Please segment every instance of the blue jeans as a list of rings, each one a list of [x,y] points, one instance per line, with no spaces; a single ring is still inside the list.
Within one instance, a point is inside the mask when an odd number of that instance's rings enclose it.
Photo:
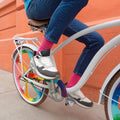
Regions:
[[[63,34],[69,37],[77,32],[82,30],[88,27],[88,26],[79,21],[75,19],[75,17],[80,11],[83,8],[87,5],[88,1],[89,0],[32,0],[26,12],[26,13],[29,19],[30,18],[38,20],[42,20],[49,19],[50,17],[50,22],[48,26],[47,30],[44,36],[45,36],[45,38],[54,43],[57,44],[58,41],[61,35]],[[75,68],[73,72],[81,76],[83,76],[82,75],[93,57],[96,53],[104,44],[104,40],[102,36],[98,33],[97,32],[93,32],[76,39],[76,40],[85,44],[86,46],[83,51],[79,58]]]

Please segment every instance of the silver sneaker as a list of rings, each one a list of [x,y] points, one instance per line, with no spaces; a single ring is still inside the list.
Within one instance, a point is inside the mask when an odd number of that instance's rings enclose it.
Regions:
[[[42,50],[44,51],[40,51],[39,54],[35,55],[31,61],[31,65],[33,66],[35,71],[38,75],[39,76],[45,79],[49,79],[47,80],[51,79],[55,79],[60,77],[60,74],[56,67],[53,63],[52,58],[50,55],[50,50]]]
[[[69,96],[73,98],[72,100],[78,105],[84,108],[91,108],[93,106],[93,102],[86,97],[84,95],[80,90],[77,91],[73,93],[70,93]]]

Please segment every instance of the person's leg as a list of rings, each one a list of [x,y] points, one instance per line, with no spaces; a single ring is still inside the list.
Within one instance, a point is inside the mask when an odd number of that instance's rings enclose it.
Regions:
[[[88,0],[84,0],[84,2],[81,0],[62,0],[59,5],[57,4],[54,6],[58,6],[57,5],[59,6],[54,10],[56,11],[54,11],[49,24],[47,30],[45,34],[45,36],[37,53],[40,53],[38,52],[42,50],[41,49],[43,50],[43,45],[45,49],[49,48],[48,49],[52,48],[53,45],[52,42],[55,43],[57,43],[60,37],[64,30],[67,26],[74,18],[79,11],[87,4]],[[46,43],[48,44],[43,44]]]
[[[58,6],[55,10],[51,17],[47,30],[45,33],[45,35],[44,35],[46,39],[56,44],[57,44],[58,41],[60,37],[63,33],[66,28],[69,24],[75,17],[83,7],[85,7],[88,2],[88,0],[62,0]]]
[[[54,5],[53,4],[49,5],[51,1],[49,0],[45,2],[37,4],[39,3],[36,2],[40,2],[44,0],[35,0],[37,1],[32,1],[30,6],[28,8],[27,12],[28,18],[37,19],[35,20],[47,19],[47,17],[40,15],[40,12],[43,11],[41,14],[48,14],[48,13],[53,16],[51,18],[46,32],[45,35],[45,42],[51,41],[49,42],[57,43],[60,37],[64,30],[68,25],[74,18],[81,9],[87,4],[88,0],[63,0],[56,3],[54,9],[51,8],[53,7],[50,7]],[[36,57],[35,61],[37,68],[38,72],[43,74],[44,73],[48,75],[51,75],[52,71],[54,74],[51,76],[58,75],[58,72],[56,68],[52,66],[52,60],[51,62],[50,58],[48,62],[51,64],[44,63],[45,59],[44,61],[42,60],[40,60],[40,58],[42,59],[42,57],[38,58],[40,57]],[[46,50],[51,49],[49,48],[47,49],[48,45],[46,48],[45,46],[45,53],[44,51],[40,51],[40,56],[41,54],[43,57],[42,53],[45,55],[47,52],[47,56],[51,55],[49,54],[48,53],[51,53],[48,51],[46,52]],[[40,64],[36,64],[40,62],[39,61],[42,63]],[[48,10],[47,8],[51,9],[53,10]],[[41,50],[41,45],[39,50]],[[39,7],[43,7],[42,9]],[[44,69],[46,69],[46,73],[45,71]],[[37,52],[38,54],[39,52],[39,51]],[[51,46],[52,47],[53,43]],[[45,7],[46,6],[47,6],[46,8]],[[56,7],[57,5],[57,9]],[[52,11],[54,10],[56,11]],[[44,43],[43,41],[42,43]],[[52,1],[53,3],[53,0]],[[43,4],[44,3],[46,4]],[[53,15],[52,13],[53,12]],[[40,17],[41,16],[43,17]]]
[[[31,62],[36,69],[36,73],[41,77],[47,79],[55,79],[55,78],[60,76],[60,75],[57,69],[54,65],[50,55],[50,49],[52,48],[53,44],[54,43],[48,40],[44,37],[40,45],[40,47],[37,52],[37,53],[33,58]],[[32,0],[26,12],[27,16],[29,19],[42,20],[50,19],[51,16],[61,1],[61,0]]]
[[[45,38],[50,41],[54,43],[57,43],[61,35],[69,24],[74,18],[81,9],[87,4],[88,0],[62,0],[56,9],[52,16],[47,30],[45,34]],[[36,63],[36,67],[38,64],[38,69],[40,73],[44,71],[46,71],[48,73],[51,68],[49,70],[45,70],[41,71],[43,69],[47,69],[43,66],[42,65],[41,63],[41,67],[39,61],[37,65]],[[85,100],[86,101],[86,98],[83,98],[79,100],[77,98],[77,102],[81,102],[79,103],[83,105]],[[91,104],[88,100],[87,102],[84,103],[89,105],[86,106],[91,105]],[[39,19],[36,17],[35,17],[32,19],[41,20],[41,18]],[[38,57],[40,56],[36,56],[36,60]],[[51,75],[51,74],[52,73],[48,74]],[[45,52],[48,53],[50,52]]]
[[[80,80],[81,76],[78,75],[73,72],[68,82],[67,87],[69,88],[75,86],[73,85],[77,85],[75,84]]]
[[[40,52],[41,51],[46,50],[49,49],[47,50],[51,49],[54,43],[48,40],[44,37],[37,52],[38,55]]]
[[[79,81],[81,77],[91,60],[99,49],[104,45],[104,40],[101,35],[96,32],[92,32],[77,39],[77,41],[84,43],[86,46],[83,51],[79,59],[78,60],[77,64],[69,81],[68,82],[67,86],[68,88],[73,86]],[[75,19],[74,19],[65,30],[63,34],[69,37],[77,32],[78,32],[86,28],[88,28],[88,26],[87,26],[81,22]],[[84,95],[81,91],[76,91],[75,93],[71,93],[70,96],[73,96],[71,97],[75,98],[75,102],[78,104],[83,106],[84,107],[92,107],[93,103],[87,98]]]
[[[32,0],[26,12],[27,16],[29,19],[42,20],[50,19],[50,18],[57,7],[61,1],[62,0],[56,0],[58,1],[52,0]],[[45,37],[44,37],[39,48],[37,52],[38,55],[40,51],[48,49],[51,49],[53,45],[53,42],[48,41]]]
[[[87,67],[91,60],[97,52],[104,44],[104,40],[102,36],[98,33],[97,32],[93,32],[88,34],[87,34],[79,38],[77,38],[77,41],[85,44],[86,46],[83,51],[79,58],[75,68],[73,72],[78,75],[81,76],[82,76],[82,75]],[[86,28],[88,28],[88,26],[79,21],[75,19],[74,19],[65,30],[63,34],[69,37],[74,34]]]

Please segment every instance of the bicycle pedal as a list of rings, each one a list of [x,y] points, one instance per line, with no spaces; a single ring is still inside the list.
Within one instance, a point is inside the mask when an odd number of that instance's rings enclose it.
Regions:
[[[65,105],[68,106],[68,105],[72,107],[75,103],[73,101],[69,100],[66,102],[65,101]]]
[[[66,97],[65,105],[67,106],[71,106],[72,107],[75,103],[69,96],[67,99]]]

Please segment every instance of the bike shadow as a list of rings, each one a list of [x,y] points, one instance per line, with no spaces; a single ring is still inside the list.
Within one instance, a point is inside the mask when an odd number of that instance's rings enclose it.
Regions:
[[[87,109],[80,107],[79,106],[75,104],[71,107],[72,106],[65,106],[65,101],[61,102],[55,102],[52,100],[48,98],[47,99],[43,104],[42,104],[37,107],[41,110],[41,109],[46,113],[44,114],[51,116],[49,117],[53,119],[51,120],[62,120],[60,119],[65,120],[88,120],[86,119],[93,120],[106,120],[105,116],[104,109],[103,105],[97,105],[97,103],[94,103],[94,106],[91,108]]]

